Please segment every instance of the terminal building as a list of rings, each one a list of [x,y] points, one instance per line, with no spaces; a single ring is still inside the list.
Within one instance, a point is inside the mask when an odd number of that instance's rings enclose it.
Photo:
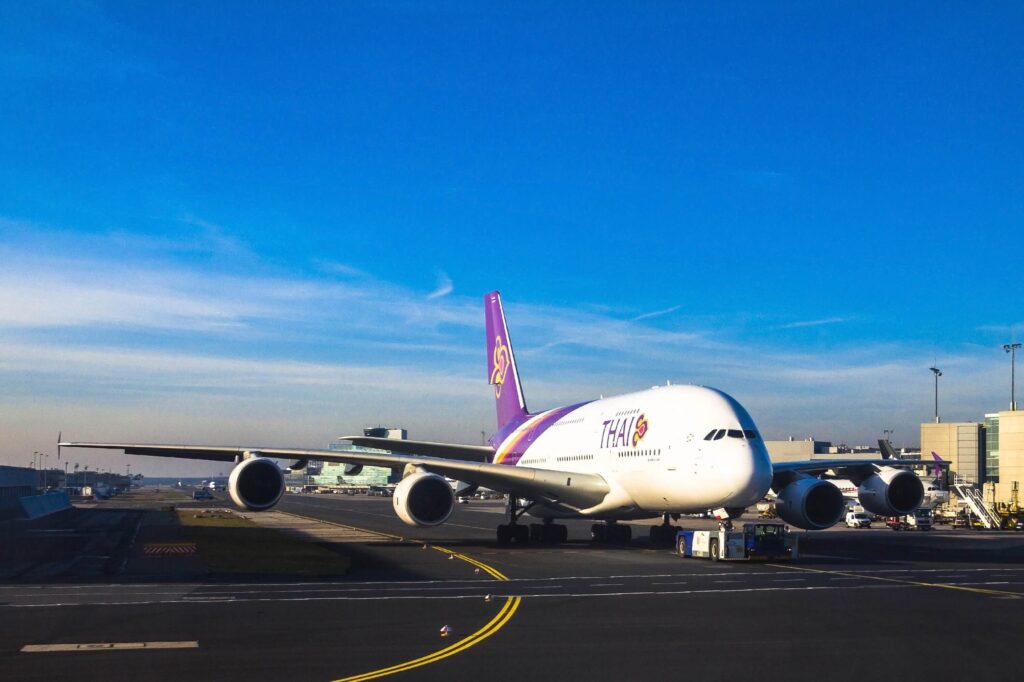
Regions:
[[[848,447],[844,445],[834,445],[828,441],[820,441],[810,437],[802,440],[791,438],[784,440],[768,440],[764,442],[770,458],[774,462],[803,461],[819,459],[832,459],[839,457],[846,459],[861,459],[872,460],[880,458],[880,451],[874,448],[862,447]]]
[[[983,422],[921,423],[921,452],[926,456],[933,452],[950,462],[950,471],[957,477],[983,490],[987,501],[1008,504],[1013,502],[1014,492],[1024,486],[1024,411],[1016,410],[986,414]]]
[[[0,466],[0,520],[12,518],[21,515],[21,507],[20,498],[33,495],[37,492],[39,474],[38,470],[31,468],[4,466]]]
[[[359,466],[337,462],[314,462],[310,461],[305,470],[290,474],[285,481],[288,486],[298,486],[305,485],[321,487],[363,487],[392,485],[401,480],[401,469],[394,469],[387,467]],[[373,427],[363,429],[363,436],[389,438],[405,441],[408,437],[407,430],[402,428]],[[385,453],[383,450],[333,442],[328,445],[328,449],[372,453]]]

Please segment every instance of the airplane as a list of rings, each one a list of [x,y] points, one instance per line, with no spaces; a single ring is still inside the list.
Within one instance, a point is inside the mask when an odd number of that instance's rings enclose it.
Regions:
[[[711,511],[726,524],[774,490],[778,516],[791,525],[810,530],[828,529],[844,516],[846,505],[840,489],[820,476],[831,470],[854,482],[864,508],[882,515],[900,515],[918,507],[924,491],[918,477],[893,460],[822,460],[772,464],[755,421],[738,401],[719,389],[694,385],[669,385],[532,413],[528,411],[499,292],[484,295],[488,383],[493,386],[498,429],[484,446],[346,435],[341,441],[386,452],[229,446],[77,442],[60,442],[59,447],[117,449],[131,455],[191,458],[235,463],[226,488],[237,506],[253,511],[268,510],[278,503],[285,490],[284,475],[273,458],[293,461],[289,468],[299,471],[309,460],[338,461],[353,475],[366,465],[404,469],[391,501],[395,512],[404,523],[425,528],[445,523],[453,512],[457,495],[445,477],[463,482],[459,495],[482,487],[508,494],[508,522],[497,526],[497,543],[565,542],[568,528],[554,521],[570,518],[593,519],[592,539],[623,544],[631,539],[631,526],[618,522],[662,517],[662,523],[651,527],[651,540],[658,545],[675,542],[674,518]],[[542,522],[520,523],[526,512]]]
[[[942,490],[939,483],[943,466],[948,468],[950,463],[941,459],[936,453],[932,452],[932,456],[936,463],[932,467],[934,479],[924,489],[919,507],[932,509],[949,500],[949,494],[947,490]],[[828,478],[828,480],[840,490],[847,501],[847,505],[855,507],[861,504],[859,486],[850,480],[839,478]],[[888,440],[878,439],[882,460],[893,460],[898,459],[894,448]],[[906,460],[913,461],[918,465],[922,464],[920,460]]]

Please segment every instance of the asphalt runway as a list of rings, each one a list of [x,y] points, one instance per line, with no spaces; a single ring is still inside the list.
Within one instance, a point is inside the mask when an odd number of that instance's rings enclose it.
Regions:
[[[280,511],[381,533],[372,540],[350,541],[340,549],[353,557],[353,569],[342,580],[282,578],[243,580],[139,572],[127,561],[124,573],[87,571],[75,581],[75,565],[93,566],[65,555],[56,564],[66,568],[12,576],[0,584],[0,679],[32,680],[72,674],[77,678],[167,680],[195,675],[214,680],[297,680],[376,679],[371,673],[398,666],[393,679],[464,679],[513,680],[587,677],[594,680],[765,677],[847,679],[1017,676],[1024,657],[1016,643],[1024,624],[1024,534],[939,530],[929,533],[838,529],[804,536],[799,563],[761,564],[682,559],[639,538],[627,547],[590,544],[588,523],[570,523],[570,542],[559,546],[497,547],[493,527],[503,519],[501,502],[460,504],[449,523],[432,529],[412,529],[394,518],[389,499],[325,495],[287,496],[279,506]],[[113,500],[81,515],[94,528],[105,513],[121,535],[107,543],[104,566],[118,566],[119,552],[128,552],[129,514]],[[142,643],[167,643],[175,648],[142,647]],[[26,644],[44,647],[42,651],[24,652]],[[80,647],[73,651],[54,651],[62,645]],[[83,542],[82,553],[96,549]]]

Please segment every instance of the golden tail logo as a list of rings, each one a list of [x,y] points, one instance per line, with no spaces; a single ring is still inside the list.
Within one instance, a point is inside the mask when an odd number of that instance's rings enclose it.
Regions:
[[[490,383],[495,385],[495,396],[500,397],[502,388],[510,363],[510,355],[508,347],[504,342],[501,336],[496,336],[493,354],[493,368],[490,379]]]

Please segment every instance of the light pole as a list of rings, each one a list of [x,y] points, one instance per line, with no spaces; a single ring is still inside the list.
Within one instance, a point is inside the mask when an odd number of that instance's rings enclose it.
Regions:
[[[1015,393],[1015,353],[1016,349],[1021,348],[1022,343],[1015,343],[1005,344],[1002,346],[1005,352],[1009,353],[1011,357],[1011,394],[1010,411],[1016,411]]]
[[[934,376],[935,384],[935,400],[935,423],[940,423],[938,408],[938,379],[942,374],[941,370],[933,366],[928,369],[933,372]]]

